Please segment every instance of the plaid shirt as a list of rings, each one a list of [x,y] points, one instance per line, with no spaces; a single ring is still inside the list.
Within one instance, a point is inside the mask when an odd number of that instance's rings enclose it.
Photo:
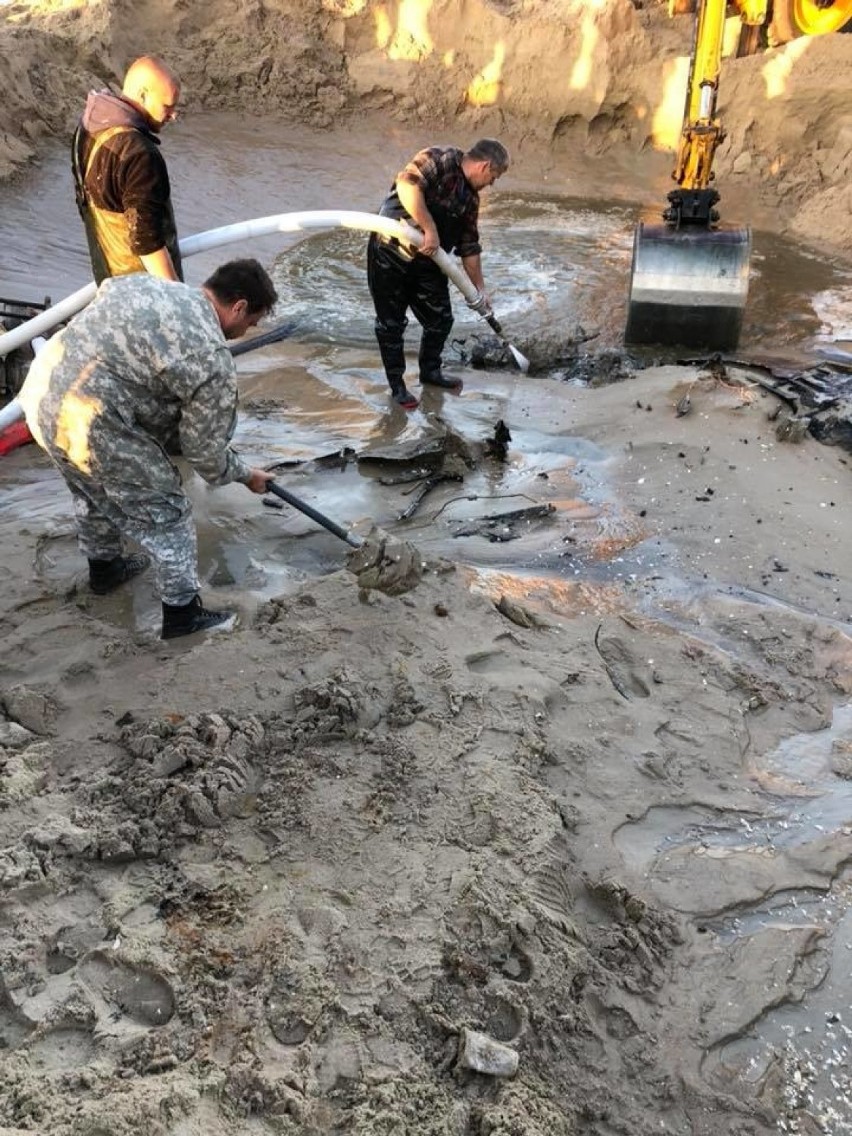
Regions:
[[[379,211],[381,215],[411,222],[411,218],[400,202],[396,187],[396,182],[402,181],[419,186],[423,191],[426,205],[435,222],[441,246],[446,252],[454,251],[461,258],[481,253],[478,229],[479,194],[469,183],[462,170],[463,151],[453,147],[429,147],[418,152],[398,175],[394,185]]]

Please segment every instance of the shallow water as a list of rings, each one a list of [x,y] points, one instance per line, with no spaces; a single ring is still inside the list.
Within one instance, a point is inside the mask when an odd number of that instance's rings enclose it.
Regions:
[[[636,164],[619,169],[600,162],[600,181],[590,160],[577,172],[575,162],[525,154],[486,196],[483,217],[487,277],[500,318],[526,332],[557,321],[599,327],[603,346],[619,345],[623,330],[633,231],[638,217],[654,218],[665,189]],[[375,138],[375,126],[319,132],[271,119],[247,119],[243,115],[201,112],[190,115],[165,130],[161,140],[170,171],[179,230],[183,236],[252,217],[312,209],[376,210],[396,170],[411,153],[411,133],[390,124]],[[38,162],[0,187],[0,296],[59,299],[90,280],[82,228],[74,205],[66,144],[53,141]],[[852,335],[852,266],[760,229],[754,235],[751,290],[741,346],[743,353],[806,345],[818,337],[843,339]],[[363,239],[350,233],[334,232],[307,237],[280,235],[197,255],[187,262],[187,279],[198,283],[223,257],[253,253],[268,263],[277,259],[284,300],[305,317],[306,329],[372,345],[368,299],[363,277]],[[596,193],[580,196],[575,189],[581,181],[596,185]],[[599,185],[606,184],[612,200],[600,196]],[[299,244],[299,252],[279,256]]]
[[[756,772],[770,774],[779,791],[771,797],[772,814],[751,818],[740,812],[725,813],[696,806],[651,809],[640,822],[624,826],[617,835],[617,844],[625,859],[645,871],[652,871],[657,858],[673,848],[715,849],[722,853],[770,845],[779,849],[791,849],[847,828],[852,820],[852,782],[838,777],[830,768],[830,757],[834,743],[852,743],[852,704],[836,708],[830,728],[789,737],[774,752],[759,756]],[[762,921],[738,912],[735,918],[724,923],[742,932]]]
[[[462,399],[426,390],[421,411],[408,416],[390,404],[372,333],[372,310],[366,286],[363,235],[341,229],[305,234],[281,234],[219,249],[187,259],[187,279],[197,284],[224,258],[252,253],[269,265],[281,295],[280,310],[297,323],[291,340],[240,358],[244,404],[237,441],[257,464],[316,457],[348,446],[357,451],[415,438],[441,420],[469,439],[485,441],[501,418],[512,425],[510,456],[506,464],[486,463],[466,478],[462,494],[440,486],[405,526],[429,553],[445,553],[483,568],[571,578],[582,570],[597,579],[623,579],[648,569],[648,556],[606,489],[605,460],[584,442],[548,431],[548,402],[566,385],[523,379],[530,407],[515,405],[519,376],[464,368],[458,343],[485,327],[458,301],[454,333],[446,352],[449,369],[466,380]],[[498,315],[510,337],[535,342],[537,335],[592,332],[591,351],[621,346],[634,225],[665,192],[665,181],[626,156],[621,167],[563,156],[524,154],[484,200],[482,223],[486,275]],[[171,173],[179,228],[184,235],[257,216],[310,209],[375,209],[412,146],[409,132],[383,123],[319,132],[277,121],[221,112],[189,115],[162,134]],[[849,332],[852,309],[852,267],[765,232],[756,232],[752,286],[740,354],[813,358],[820,343]],[[0,296],[58,299],[89,281],[83,231],[74,207],[66,144],[53,143],[38,163],[0,188]],[[193,485],[205,578],[246,587],[258,596],[341,562],[340,542],[290,511],[272,513],[238,488],[211,494],[199,483]],[[390,525],[412,504],[408,488],[381,486],[375,470],[363,464],[337,472],[297,466],[281,475],[288,485],[346,526],[366,515]],[[5,461],[1,514],[7,524],[42,510],[68,517],[60,486],[30,479],[31,462]],[[558,524],[532,524],[512,542],[462,532],[481,517],[539,503],[559,503]],[[407,343],[410,366],[414,361],[417,335],[411,327]],[[614,199],[607,203],[591,193],[604,184]]]
[[[435,412],[467,436],[486,438],[499,418],[512,415],[513,378],[466,370],[463,400],[427,391],[422,413],[407,417],[390,407],[372,333],[372,311],[364,277],[364,236],[344,229],[310,234],[278,235],[201,254],[187,260],[187,278],[197,284],[221,259],[254,253],[271,267],[281,296],[280,310],[297,321],[293,340],[243,358],[245,409],[237,439],[258,463],[323,454],[347,444],[359,451],[390,440],[415,437]],[[592,350],[621,345],[634,223],[660,191],[658,185],[635,185],[642,206],[557,194],[554,185],[573,186],[568,170],[526,157],[486,196],[482,222],[486,272],[498,314],[509,335],[534,340],[538,333],[593,331]],[[364,161],[364,135],[353,131],[314,132],[270,119],[247,122],[242,115],[205,113],[189,116],[163,134],[163,146],[171,171],[179,229],[184,235],[257,216],[319,208],[375,210],[393,173],[411,150],[408,133],[390,127],[381,136],[381,162]],[[431,551],[445,551],[485,566],[572,573],[560,532],[506,544],[452,536],[452,520],[523,505],[525,493],[537,500],[571,500],[578,494],[577,465],[589,470],[588,456],[575,452],[580,442],[530,430],[513,414],[512,458],[506,466],[466,478],[465,491],[481,500],[453,505],[428,539]],[[53,144],[37,165],[0,189],[0,236],[3,242],[0,295],[60,298],[90,278],[82,230],[74,205],[65,145]],[[752,291],[740,353],[807,353],[825,336],[842,329],[852,302],[852,269],[770,234],[756,233]],[[281,531],[308,533],[295,563],[309,573],[335,562],[340,553],[332,538],[297,520],[267,514],[239,492],[209,496],[198,488],[200,536],[220,579],[240,582],[254,559],[268,565],[263,593],[294,572],[293,555],[281,562]],[[402,492],[380,493],[374,478],[352,466],[342,476],[287,474],[319,507],[347,524],[367,513],[387,524],[409,504]],[[465,338],[484,326],[459,301],[453,338]],[[449,367],[462,374],[458,348],[448,345]],[[612,192],[623,194],[632,174],[622,170]],[[547,388],[533,420],[547,422]],[[619,521],[602,508],[618,545]],[[596,478],[586,477],[584,497],[594,497]],[[409,330],[409,360],[413,362],[417,333]],[[6,508],[27,500],[26,491],[4,502]]]

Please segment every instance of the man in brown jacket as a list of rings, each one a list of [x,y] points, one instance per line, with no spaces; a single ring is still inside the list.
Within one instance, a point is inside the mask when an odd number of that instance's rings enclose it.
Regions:
[[[71,152],[77,202],[86,231],[94,277],[99,284],[106,277],[144,271],[167,280],[182,280],[182,270],[168,174],[158,136],[162,127],[177,117],[181,83],[163,61],[153,56],[141,56],[128,69],[120,96],[106,90],[89,93],[85,110],[75,133]]]

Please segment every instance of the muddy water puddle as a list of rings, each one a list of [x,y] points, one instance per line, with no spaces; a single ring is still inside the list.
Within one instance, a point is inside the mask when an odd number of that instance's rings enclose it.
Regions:
[[[481,452],[503,414],[512,414],[511,397],[502,408],[471,391],[469,398],[447,400],[415,418],[400,413],[378,414],[370,429],[358,414],[331,433],[319,425],[312,449],[317,459],[285,466],[275,475],[287,488],[348,528],[367,516],[416,544],[427,558],[445,556],[479,568],[509,570],[532,574],[572,574],[571,558],[599,533],[601,513],[616,506],[596,503],[583,488],[590,466],[605,458],[585,441],[514,427],[506,461],[491,460]],[[217,512],[208,537],[217,534],[222,555],[229,560],[238,543],[246,543],[249,524],[255,533],[247,542],[264,548],[264,561],[292,560],[292,550],[284,538],[298,537],[299,557],[308,572],[340,564],[345,548],[335,539],[291,509],[264,509],[259,517],[249,500],[238,518],[230,511],[235,499],[217,494],[208,499]],[[280,438],[275,448],[268,441],[277,428],[300,435],[302,447],[311,427],[297,411],[284,424],[276,414],[260,422],[244,421],[239,439],[241,446],[265,460],[291,462],[294,451]],[[450,441],[460,438],[472,443],[472,467],[463,462],[444,475],[440,456],[437,463],[428,440],[436,437],[440,446],[448,430]],[[394,460],[394,453],[425,451],[424,459]],[[379,403],[387,397],[381,389],[374,396]]]
[[[661,187],[645,167],[614,173],[613,163],[601,164],[616,201],[601,201],[592,158],[579,171],[569,159],[525,153],[496,188],[485,195],[482,220],[488,281],[499,313],[508,327],[531,335],[560,321],[569,328],[579,323],[598,330],[600,346],[620,346],[624,324],[634,225],[640,216],[655,219]],[[318,132],[276,120],[252,118],[249,130],[244,115],[195,111],[163,133],[163,152],[169,164],[178,229],[184,236],[254,217],[313,209],[375,210],[413,146],[410,132],[385,122]],[[40,161],[0,187],[0,236],[3,246],[0,295],[58,299],[90,280],[82,228],[75,209],[66,144],[56,141],[46,147]],[[852,338],[852,271],[848,264],[759,229],[754,235],[752,282],[741,347],[743,352],[778,351],[816,341]],[[373,345],[364,269],[363,237],[339,230],[302,239],[298,233],[255,239],[249,247],[227,246],[188,259],[187,279],[197,283],[226,256],[253,253],[269,264],[276,260],[283,301],[303,316],[310,333]],[[595,186],[594,197],[571,193],[581,177]],[[381,154],[381,160],[364,161],[364,153]]]
[[[456,324],[446,352],[449,371],[466,381],[462,399],[424,391],[422,411],[408,417],[389,403],[372,332],[372,312],[364,275],[364,236],[344,229],[310,234],[283,234],[204,253],[187,261],[188,280],[198,282],[225,257],[252,253],[271,266],[281,298],[280,309],[297,324],[291,340],[242,359],[244,408],[238,441],[258,464],[320,456],[346,446],[360,453],[376,444],[402,443],[441,419],[481,443],[501,419],[512,420],[512,458],[501,468],[485,465],[470,474],[452,502],[446,485],[430,495],[405,523],[430,551],[489,567],[576,577],[582,568],[602,578],[625,579],[646,572],[653,548],[640,548],[642,533],[611,504],[596,466],[601,457],[583,451],[583,441],[529,429],[531,422],[549,420],[548,400],[565,398],[565,385],[550,385],[519,421],[513,402],[522,378],[465,368],[465,343],[483,334],[484,324],[456,301]],[[484,200],[482,223],[489,286],[506,331],[520,341],[584,329],[592,351],[621,346],[633,229],[643,207],[554,193],[554,185],[571,186],[570,169],[527,155]],[[410,155],[410,134],[383,123],[377,150],[384,162],[363,162],[365,136],[344,129],[318,133],[271,119],[253,120],[249,132],[241,115],[198,112],[163,133],[180,231],[186,234],[256,216],[318,208],[376,209],[394,171]],[[4,248],[0,292],[60,297],[89,280],[83,235],[73,202],[66,146],[49,146],[39,164],[0,188],[0,233]],[[852,296],[852,269],[775,236],[757,233],[753,285],[742,350],[806,350],[847,325]],[[195,494],[202,551],[214,565],[207,578],[267,590],[338,563],[342,551],[330,537],[290,517],[272,516],[238,491],[209,497],[199,488]],[[346,524],[365,515],[392,524],[412,504],[405,490],[387,491],[372,472],[359,465],[334,476],[287,473],[318,507]],[[559,504],[564,524],[532,524],[501,542],[498,529],[482,534],[483,517],[546,502]],[[10,518],[27,511],[25,482],[2,505]],[[296,556],[283,552],[281,534],[302,536]],[[660,188],[637,183],[637,195],[654,200]],[[417,350],[413,327],[406,343],[411,365]]]
[[[765,790],[764,812],[725,810],[702,805],[657,807],[617,830],[614,841],[626,863],[643,875],[662,898],[682,910],[711,949],[739,951],[745,942],[767,943],[766,971],[753,973],[754,984],[771,986],[756,1017],[710,1048],[705,1070],[723,1078],[740,1077],[752,1082],[781,1081],[789,1113],[803,1108],[819,1120],[822,1131],[840,1135],[852,1131],[852,874],[844,867],[852,854],[852,703],[836,707],[830,728],[787,738],[773,752],[752,758],[749,772]],[[773,959],[770,945],[796,935],[789,973],[770,977]]]
[[[566,338],[582,330],[590,335],[589,351],[622,348],[634,225],[643,208],[516,192],[495,190],[484,208],[482,224],[488,280],[502,324],[522,344],[559,329]],[[788,354],[805,359],[820,345],[849,338],[852,321],[852,268],[768,233],[756,232],[751,290],[738,357]],[[286,311],[294,312],[308,335],[372,347],[372,314],[363,283],[364,239],[357,233],[332,231],[311,235],[275,260],[275,278]],[[457,304],[454,337],[474,334],[484,326],[471,317],[462,304]],[[654,350],[654,358],[675,358],[676,353]]]
[[[528,581],[531,588],[545,580],[620,581],[622,566],[612,547],[637,540],[636,518],[624,511],[606,481],[611,458],[587,439],[548,432],[542,427],[553,392],[550,382],[479,375],[459,398],[427,391],[422,409],[413,415],[390,409],[382,382],[366,376],[357,394],[336,387],[340,379],[324,349],[314,349],[295,396],[281,390],[280,372],[268,367],[246,378],[243,387],[248,412],[243,414],[235,441],[251,462],[275,468],[276,481],[348,530],[368,518],[415,543],[427,559],[446,557],[487,573],[511,573]],[[204,584],[221,592],[219,602],[243,593],[254,603],[300,586],[306,579],[343,567],[348,546],[291,507],[247,493],[240,485],[211,490],[192,474],[187,479],[199,536],[199,567]],[[68,586],[83,567],[74,545],[70,504],[60,479],[36,450],[18,450],[2,466],[7,491],[0,502],[0,531],[11,535],[22,527],[40,533],[36,570],[47,583]],[[505,461],[487,456],[486,448],[499,421],[514,421]],[[444,456],[460,446],[467,456],[442,479]],[[349,352],[349,369],[360,357]]]

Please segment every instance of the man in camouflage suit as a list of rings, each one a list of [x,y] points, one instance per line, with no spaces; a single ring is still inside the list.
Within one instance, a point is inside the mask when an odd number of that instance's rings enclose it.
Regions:
[[[272,282],[257,260],[237,260],[219,267],[200,289],[141,273],[106,279],[92,303],[38,353],[20,395],[29,428],[62,474],[72,494],[81,551],[88,558],[90,586],[97,595],[106,594],[154,562],[155,585],[163,607],[163,639],[234,625],[234,613],[204,610],[199,594],[196,532],[179,472],[169,455],[179,453],[212,486],[238,481],[256,493],[264,493],[270,474],[248,466],[229,444],[236,425],[237,390],[235,365],[225,340],[240,337],[274,307],[277,298]],[[123,555],[122,539],[137,542],[149,555]]]

